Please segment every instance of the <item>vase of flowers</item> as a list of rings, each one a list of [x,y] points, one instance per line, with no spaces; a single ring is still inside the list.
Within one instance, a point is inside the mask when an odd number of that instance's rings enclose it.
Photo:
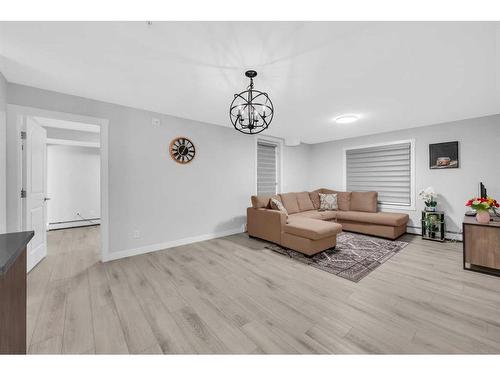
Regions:
[[[466,202],[466,206],[470,207],[476,211],[476,219],[478,223],[485,224],[489,223],[490,219],[490,215],[489,210],[493,208],[498,208],[500,206],[496,200],[490,197],[484,198],[475,197],[477,198],[473,198]]]
[[[424,189],[422,189],[419,193],[419,198],[423,200],[425,204],[425,210],[429,212],[435,212],[437,203],[436,199],[438,194],[434,191],[433,187],[428,187]]]

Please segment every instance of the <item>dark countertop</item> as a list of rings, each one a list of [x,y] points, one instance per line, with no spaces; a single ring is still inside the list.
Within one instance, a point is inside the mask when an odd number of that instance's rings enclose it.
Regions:
[[[24,232],[20,232],[0,234],[0,275],[2,275],[8,271],[10,267],[16,260],[21,253],[24,248],[33,237],[34,235],[34,231],[26,231]]]

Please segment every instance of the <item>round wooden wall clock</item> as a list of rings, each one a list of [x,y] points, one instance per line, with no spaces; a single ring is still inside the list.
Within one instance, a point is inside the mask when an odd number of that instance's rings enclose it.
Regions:
[[[170,142],[169,149],[170,155],[175,162],[182,164],[186,164],[190,162],[194,159],[196,151],[194,144],[187,138],[183,137],[179,137],[174,139]]]

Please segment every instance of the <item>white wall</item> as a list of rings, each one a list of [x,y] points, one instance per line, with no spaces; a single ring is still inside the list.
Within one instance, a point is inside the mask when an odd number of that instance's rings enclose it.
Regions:
[[[343,149],[355,146],[359,146],[406,139],[415,139],[415,145],[416,191],[431,185],[440,195],[438,201],[438,209],[445,211],[447,216],[446,225],[449,232],[461,232],[461,226],[463,215],[466,210],[465,201],[478,193],[478,185],[480,181],[484,182],[490,196],[500,198],[500,115],[496,115],[398,131],[313,145],[311,149],[310,188],[327,187],[341,190],[343,185]],[[448,141],[459,141],[459,147],[460,169],[429,170],[428,148],[430,143],[438,143]],[[420,227],[420,211],[424,208],[424,204],[417,199],[415,211],[407,211],[410,216],[410,226]]]
[[[256,185],[255,140],[232,129],[92,100],[15,84],[8,84],[8,103],[19,105],[100,118],[109,119],[109,248],[111,258],[157,249],[193,240],[242,231],[246,218],[246,208],[250,203],[250,195],[254,194]],[[194,142],[197,152],[196,158],[189,165],[180,165],[171,160],[168,151],[169,141],[178,136],[186,136]],[[17,175],[15,162],[8,162],[9,176],[7,194],[15,203],[17,198],[15,184]],[[8,224],[15,228],[18,222],[16,207],[14,203],[8,207]],[[8,139],[15,144],[16,140],[15,122],[9,120]],[[285,170],[283,180],[290,181],[290,186],[297,187],[297,176],[289,179]],[[152,125],[153,116],[161,120],[161,126]],[[14,161],[16,152],[10,150],[7,155]],[[290,154],[284,151],[284,165]]]
[[[6,213],[7,209],[6,202],[6,114],[7,92],[7,82],[0,71],[0,233],[4,233],[6,230]]]
[[[76,214],[78,213],[85,218],[90,219],[100,218],[100,150],[96,148],[54,145],[47,145],[47,194],[51,199],[47,204],[47,213],[48,223],[71,222],[83,219]],[[88,225],[88,222],[70,224],[71,226],[82,225]]]
[[[314,145],[302,144],[296,146],[284,147],[283,154],[284,159],[283,166],[284,171],[283,192],[299,192],[309,190],[309,179],[310,159],[311,149]]]

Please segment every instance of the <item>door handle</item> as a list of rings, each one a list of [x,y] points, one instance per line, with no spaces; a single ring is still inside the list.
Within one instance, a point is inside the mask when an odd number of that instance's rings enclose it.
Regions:
[[[51,198],[49,197],[45,197],[44,200],[44,202],[51,200]]]

